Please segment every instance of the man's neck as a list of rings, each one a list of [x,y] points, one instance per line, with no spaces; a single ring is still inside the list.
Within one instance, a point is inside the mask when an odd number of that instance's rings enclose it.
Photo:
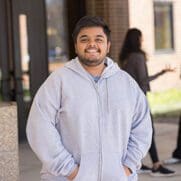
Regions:
[[[101,76],[102,73],[106,66],[105,65],[103,61],[100,65],[94,66],[93,67],[82,64],[82,65],[86,71],[90,73],[91,75],[96,76]]]

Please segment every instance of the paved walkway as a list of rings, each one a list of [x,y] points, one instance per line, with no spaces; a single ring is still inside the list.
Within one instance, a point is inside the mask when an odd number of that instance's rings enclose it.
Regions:
[[[162,123],[160,121],[155,123],[156,131],[156,140],[158,148],[160,159],[161,160],[163,160],[169,158],[173,149],[175,148],[176,140],[177,129],[177,125],[175,122],[171,124],[166,122]],[[34,154],[30,149],[27,143],[21,143],[20,146],[20,181],[39,181],[40,179],[39,173],[41,165],[40,163]],[[139,181],[181,181],[181,164],[176,164],[178,165],[171,165],[167,167],[170,168],[176,171],[176,175],[173,177],[153,177],[148,174],[141,174],[139,177]],[[149,156],[148,156],[144,159],[144,163],[151,166],[151,162]]]

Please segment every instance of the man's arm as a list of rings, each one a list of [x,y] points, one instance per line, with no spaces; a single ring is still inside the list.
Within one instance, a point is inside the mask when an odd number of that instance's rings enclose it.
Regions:
[[[133,91],[134,96],[136,99],[135,101],[134,112],[132,120],[132,127],[131,127],[129,139],[127,149],[127,153],[125,158],[123,162],[123,165],[128,167],[133,172],[140,168],[142,159],[146,154],[150,146],[151,142],[152,132],[152,128],[150,114],[147,101],[145,96],[141,90],[139,89],[137,84],[133,80],[133,87],[134,93]]]
[[[52,73],[49,77],[44,83],[38,91],[33,102],[29,115],[27,125],[27,136],[29,143],[31,147],[43,164],[43,165],[51,174],[56,176],[60,175],[65,176],[69,176],[77,166],[72,155],[66,150],[61,140],[61,136],[56,128],[56,121],[57,123],[56,117],[61,105],[61,82],[58,78],[56,74]]]

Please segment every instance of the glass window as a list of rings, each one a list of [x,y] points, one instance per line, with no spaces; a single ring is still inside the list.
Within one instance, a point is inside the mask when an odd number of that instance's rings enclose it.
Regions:
[[[47,21],[47,26],[48,46],[49,66],[49,72],[51,72],[65,63],[68,59],[69,52],[68,51],[68,36],[67,23],[66,0],[46,0]]]
[[[21,14],[19,15],[19,19],[20,43],[20,47],[21,61],[22,77],[23,95],[23,100],[29,102],[31,100],[30,85],[30,71],[29,73],[30,65],[30,59],[28,49],[28,40],[27,23],[27,16],[25,14]]]
[[[174,46],[173,37],[174,37],[173,32],[173,17],[172,12],[173,14],[173,8],[171,3],[167,2],[155,2],[154,5],[154,16],[155,34],[155,47],[156,51],[163,50],[173,50]]]

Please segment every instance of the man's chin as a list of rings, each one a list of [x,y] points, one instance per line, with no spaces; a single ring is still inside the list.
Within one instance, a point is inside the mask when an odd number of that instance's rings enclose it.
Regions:
[[[104,60],[94,59],[80,59],[79,57],[80,62],[87,66],[88,66],[92,67],[100,65]]]
[[[90,60],[82,63],[86,64],[85,65],[93,67],[98,65],[102,63],[100,62],[99,62],[92,60]]]

